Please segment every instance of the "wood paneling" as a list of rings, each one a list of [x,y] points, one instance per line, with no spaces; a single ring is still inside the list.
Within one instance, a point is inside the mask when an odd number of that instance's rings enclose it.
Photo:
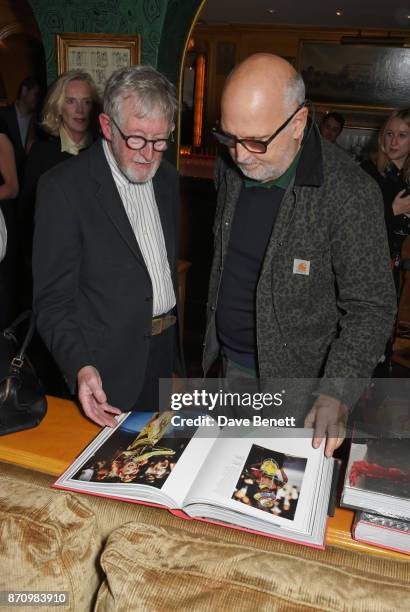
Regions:
[[[256,52],[267,52],[277,54],[296,63],[301,40],[338,42],[342,36],[387,36],[390,32],[382,30],[371,30],[361,31],[349,29],[307,28],[299,28],[287,26],[213,26],[197,25],[193,32],[196,48],[208,48],[205,103],[204,130],[204,146],[212,143],[210,129],[219,117],[220,107],[220,97],[226,75],[217,73],[216,60],[218,42],[229,42],[234,44],[236,49],[236,55],[235,59],[237,63]],[[406,45],[410,45],[410,31],[395,31],[393,35],[404,36]]]

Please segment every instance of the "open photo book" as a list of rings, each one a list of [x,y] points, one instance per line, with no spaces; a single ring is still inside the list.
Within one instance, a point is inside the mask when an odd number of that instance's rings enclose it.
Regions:
[[[330,492],[332,485],[333,460],[324,457],[324,445],[317,449],[312,448],[312,430],[303,430],[302,437],[286,437],[286,431],[279,437],[276,429],[270,437],[268,429],[256,428],[232,431],[228,428],[220,429],[217,425],[183,429],[173,424],[175,414],[171,412],[157,413],[129,413],[118,416],[118,425],[114,428],[105,428],[78,457],[53,486],[57,488],[97,495],[138,503],[161,506],[182,517],[207,521],[321,548],[324,548]]]

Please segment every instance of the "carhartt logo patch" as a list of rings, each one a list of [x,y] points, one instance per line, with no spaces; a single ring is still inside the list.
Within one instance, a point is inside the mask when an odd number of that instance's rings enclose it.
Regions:
[[[296,274],[305,275],[309,275],[310,271],[310,261],[295,258],[294,260],[293,269],[293,273]]]

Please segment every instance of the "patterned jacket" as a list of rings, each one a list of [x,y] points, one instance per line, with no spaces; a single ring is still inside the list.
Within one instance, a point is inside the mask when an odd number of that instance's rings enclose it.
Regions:
[[[378,186],[345,154],[321,138],[314,126],[306,138],[296,174],[286,191],[266,251],[257,287],[256,304],[257,349],[260,377],[264,379],[283,378],[321,378],[318,391],[334,396],[350,404],[357,399],[363,387],[358,380],[368,378],[382,355],[392,327],[396,306],[383,213],[383,204]],[[203,366],[205,374],[219,354],[215,317],[219,290],[235,207],[242,187],[242,175],[231,159],[219,159],[216,168],[217,206],[214,227],[214,257],[211,271],[207,311],[207,325],[204,345]],[[356,391],[337,384],[336,379],[356,379]],[[296,260],[301,260],[301,274]]]

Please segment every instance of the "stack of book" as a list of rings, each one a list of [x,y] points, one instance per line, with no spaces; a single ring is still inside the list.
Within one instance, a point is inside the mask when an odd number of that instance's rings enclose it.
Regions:
[[[358,510],[353,527],[353,537],[357,540],[410,555],[410,437],[403,435],[395,435],[391,433],[363,430],[356,430],[353,438],[341,501],[342,505]]]

